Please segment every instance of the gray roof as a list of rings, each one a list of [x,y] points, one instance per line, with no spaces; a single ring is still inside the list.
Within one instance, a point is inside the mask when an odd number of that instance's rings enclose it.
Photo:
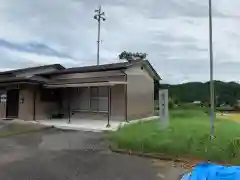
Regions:
[[[5,75],[17,73],[31,70],[35,70],[47,68],[52,67],[56,68],[57,70],[66,69],[60,64],[52,64],[48,65],[38,66],[25,68],[13,70],[8,71],[0,72],[0,75]]]
[[[137,64],[141,63],[146,69],[148,71],[151,73],[155,80],[161,80],[160,76],[158,74],[147,59],[142,61],[138,60],[133,60],[135,61],[125,62],[116,63],[108,64],[98,65],[79,67],[69,68],[65,69],[62,65],[58,64],[47,65],[43,66],[33,67],[3,72],[0,72],[0,75],[7,75],[7,77],[5,76],[0,77],[0,83],[7,82],[19,82],[21,81],[45,83],[49,82],[49,79],[43,77],[49,77],[53,75],[67,74],[74,73],[96,72],[102,71],[121,70],[127,69],[129,67],[135,64]],[[47,67],[55,67],[56,69],[55,71],[37,74],[33,76],[29,77],[13,77],[14,73],[25,72],[23,71],[34,70],[38,70],[42,68],[46,68]]]
[[[158,74],[147,59],[142,61],[138,60],[133,60],[135,61],[127,62],[123,62],[107,64],[100,65],[96,65],[79,67],[69,68],[56,71],[47,73],[43,73],[40,75],[47,75],[45,76],[64,74],[77,73],[94,72],[106,71],[117,70],[122,70],[126,69],[134,64],[138,63],[142,63],[145,67],[149,67],[147,69],[151,71],[152,71],[156,80],[161,80],[160,76]]]
[[[11,83],[20,82],[24,82],[39,83],[43,83],[48,82],[48,80],[44,78],[35,76],[31,76],[33,77],[10,77],[0,78],[0,84],[3,83]]]
[[[115,70],[125,69],[132,65],[128,62],[122,62],[120,63],[115,63],[99,65],[86,66],[78,67],[69,68],[56,71],[47,73],[42,73],[42,75],[53,75],[64,74],[77,73],[94,72],[104,71]]]

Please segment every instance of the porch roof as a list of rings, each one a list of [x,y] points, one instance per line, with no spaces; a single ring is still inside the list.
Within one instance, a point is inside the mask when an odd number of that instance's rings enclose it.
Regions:
[[[106,86],[112,86],[120,84],[127,84],[127,82],[123,81],[107,81],[105,82],[97,82],[81,83],[73,83],[57,84],[49,84],[43,85],[47,88],[61,88],[76,87],[91,87]]]
[[[38,83],[38,84],[41,83],[46,83],[48,80],[46,78],[35,76],[31,76],[27,77],[10,77],[0,78],[0,85],[2,86],[6,86],[12,84],[18,84],[31,83],[35,83],[33,84]]]

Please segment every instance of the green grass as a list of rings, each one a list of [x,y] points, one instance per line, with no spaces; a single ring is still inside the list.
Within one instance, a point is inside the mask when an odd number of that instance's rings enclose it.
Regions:
[[[162,130],[160,124],[159,120],[155,120],[147,122],[142,122],[125,126],[117,131],[110,134],[110,139],[113,147],[150,153],[163,153],[169,155],[198,158],[215,161],[236,163],[240,161],[240,124],[227,120],[221,120],[217,119],[215,122],[215,138],[211,141],[209,135],[210,125],[208,116],[203,109],[195,108],[194,109],[188,108],[186,109],[176,109],[171,111],[170,116],[170,125],[168,129]]]
[[[0,129],[0,138],[2,137],[6,137],[15,135],[28,133],[35,132],[39,131],[44,129],[44,127],[39,127],[35,125],[27,124],[22,124],[14,123],[10,123],[12,124],[7,124],[5,128]]]

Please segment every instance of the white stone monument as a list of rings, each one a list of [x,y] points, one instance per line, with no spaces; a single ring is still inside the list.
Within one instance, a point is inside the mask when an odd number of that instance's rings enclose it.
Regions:
[[[168,91],[167,89],[163,89],[159,91],[159,113],[161,125],[161,127],[165,129],[166,128],[168,127],[169,123],[169,118],[168,103],[169,105],[168,100]]]

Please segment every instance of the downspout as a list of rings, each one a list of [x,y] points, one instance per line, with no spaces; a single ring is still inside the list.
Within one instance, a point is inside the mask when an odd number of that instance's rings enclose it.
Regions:
[[[124,89],[125,93],[125,121],[128,122],[129,122],[128,119],[128,112],[127,114],[128,108],[128,104],[127,100],[128,102],[127,88],[127,82],[128,80],[127,75],[123,70],[119,70],[124,74],[125,77],[125,81],[126,83],[124,88],[125,90]]]

